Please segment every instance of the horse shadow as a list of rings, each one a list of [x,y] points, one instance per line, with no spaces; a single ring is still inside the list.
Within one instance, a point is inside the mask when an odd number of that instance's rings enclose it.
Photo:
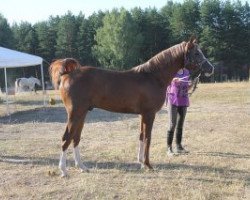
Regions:
[[[200,155],[210,156],[217,157],[232,158],[241,159],[250,159],[250,154],[240,154],[228,152],[198,152],[195,154]]]
[[[0,123],[9,124],[21,124],[29,122],[46,123],[51,123],[55,122],[60,123],[66,123],[67,119],[67,114],[64,107],[46,107],[44,108],[36,108],[28,110],[15,112],[9,116],[4,116],[0,117]],[[135,114],[126,114],[110,112],[104,110],[98,109],[92,109],[94,110],[88,112],[87,117],[86,115],[85,123],[106,122],[112,122],[124,120],[132,118],[136,118],[139,116]]]
[[[223,182],[231,182],[233,179],[238,181],[242,181],[242,176],[248,182],[250,174],[247,170],[241,170],[233,169],[225,167],[218,167],[203,165],[194,165],[179,163],[158,163],[154,164],[154,170],[146,170],[142,169],[140,164],[136,162],[132,163],[118,162],[112,162],[84,161],[84,164],[88,167],[90,171],[89,173],[96,173],[96,169],[97,170],[103,170],[97,173],[109,173],[108,169],[109,170],[117,170],[122,171],[128,173],[135,174],[147,172],[152,173],[157,173],[163,171],[168,171],[171,173],[177,170],[184,171],[188,170],[189,171],[197,172],[216,173],[220,175],[220,177],[224,177]],[[35,157],[13,156],[0,156],[0,162],[18,165],[23,165],[46,166],[50,166],[51,168],[58,167],[59,159],[43,157]],[[186,178],[190,180],[203,181],[214,182],[214,180],[197,177]],[[67,166],[70,168],[75,166],[74,159],[67,159]],[[176,177],[171,175],[166,177],[166,179],[175,179]],[[157,179],[159,176],[154,176],[153,178]],[[59,175],[59,171],[55,174]],[[228,174],[230,174],[230,178],[228,178]],[[108,171],[102,171],[106,169]],[[54,169],[51,170],[54,171]]]
[[[0,156],[0,162],[14,164],[25,165],[32,164],[30,165],[47,166],[57,166],[59,162],[59,156],[58,159],[53,158],[41,157],[35,157],[15,156]],[[117,169],[125,171],[137,171],[141,169],[141,165],[138,163],[130,163],[112,162],[108,162],[88,161],[84,161],[84,164],[90,169],[111,169]],[[67,166],[70,167],[74,167],[75,163],[73,159],[67,159]]]

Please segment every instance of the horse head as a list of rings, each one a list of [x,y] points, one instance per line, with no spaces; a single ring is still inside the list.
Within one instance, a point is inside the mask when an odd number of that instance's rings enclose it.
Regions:
[[[204,73],[205,76],[210,77],[214,72],[214,67],[208,60],[204,55],[199,46],[195,37],[193,37],[186,43],[185,56],[185,61],[184,65],[188,70],[193,71],[196,73],[201,74],[199,73]]]
[[[29,79],[32,80],[33,83],[39,85],[37,86],[41,86],[41,81],[38,79],[31,76]]]

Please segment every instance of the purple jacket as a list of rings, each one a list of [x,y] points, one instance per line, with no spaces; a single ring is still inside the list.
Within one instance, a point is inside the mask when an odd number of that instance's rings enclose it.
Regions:
[[[169,85],[167,89],[167,93],[168,103],[169,103],[173,105],[180,106],[189,106],[189,101],[188,90],[189,86],[188,82],[189,76],[189,72],[186,68],[185,70],[184,68],[182,76],[177,73],[175,76],[175,78],[180,78],[182,79],[178,82],[176,82],[172,81],[170,87]]]

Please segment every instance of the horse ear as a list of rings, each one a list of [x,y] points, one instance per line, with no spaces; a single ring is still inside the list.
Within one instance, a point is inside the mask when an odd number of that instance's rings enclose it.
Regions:
[[[197,39],[195,35],[192,35],[187,43],[186,48],[186,53],[190,48],[191,50],[194,46],[194,44],[197,44]]]
[[[188,52],[188,50],[192,49],[194,47],[194,43],[190,41],[188,43],[187,41],[186,48],[186,52]]]
[[[194,44],[198,44],[198,39],[196,37],[193,41]]]
[[[67,58],[63,60],[62,63],[62,74],[69,73],[80,67],[80,65],[78,61],[72,58]]]
[[[190,43],[194,43],[197,44],[197,37],[194,35],[192,35],[189,40]]]

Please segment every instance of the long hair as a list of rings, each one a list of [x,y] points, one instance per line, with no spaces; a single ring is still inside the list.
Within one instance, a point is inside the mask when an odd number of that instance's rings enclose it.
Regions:
[[[163,67],[165,67],[173,65],[175,60],[178,58],[184,57],[184,56],[186,52],[185,45],[186,47],[186,42],[182,42],[182,43],[176,45],[165,50],[164,50],[156,55],[150,59],[145,63],[135,67],[132,69],[138,72],[145,72],[149,73],[150,72],[154,72],[159,70]]]

